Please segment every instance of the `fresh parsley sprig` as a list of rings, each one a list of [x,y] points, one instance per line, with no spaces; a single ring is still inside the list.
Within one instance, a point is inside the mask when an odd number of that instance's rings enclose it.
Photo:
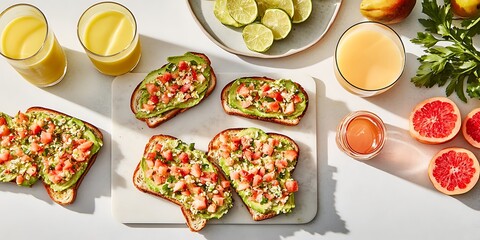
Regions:
[[[446,95],[450,96],[454,91],[462,101],[467,102],[465,91],[470,98],[480,99],[480,52],[473,46],[473,37],[480,33],[480,18],[462,20],[458,23],[454,21],[450,3],[448,1],[442,6],[437,4],[436,0],[423,0],[422,5],[422,12],[427,15],[430,19],[419,19],[419,21],[425,28],[427,32],[418,32],[417,37],[411,40],[414,43],[423,45],[426,49],[424,50],[426,54],[418,58],[421,64],[417,71],[416,76],[410,80],[418,87],[425,87],[429,88],[436,85],[443,86],[448,83],[446,87]]]

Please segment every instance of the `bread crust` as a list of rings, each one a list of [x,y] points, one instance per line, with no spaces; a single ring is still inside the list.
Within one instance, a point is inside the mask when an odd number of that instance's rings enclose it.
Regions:
[[[141,162],[139,162],[136,167],[133,174],[133,183],[136,188],[142,192],[156,196],[171,202],[179,206],[186,220],[186,223],[190,230],[194,232],[197,232],[203,229],[206,225],[208,220],[203,218],[197,217],[188,209],[183,206],[182,203],[175,199],[157,192],[151,191],[146,184],[141,170]],[[144,152],[142,156],[144,156],[150,148],[150,144],[159,140],[178,140],[174,136],[160,134],[151,137],[145,147]],[[212,164],[219,177],[221,181],[223,180],[227,180],[222,171],[214,164]],[[224,189],[227,191],[230,191],[230,187]]]
[[[72,204],[75,200],[77,195],[78,189],[80,186],[82,181],[96,160],[97,156],[100,151],[99,151],[90,157],[86,168],[80,177],[74,185],[70,188],[63,191],[59,192],[54,191],[49,185],[44,182],[42,182],[50,198],[55,202],[61,205],[67,205]],[[42,107],[35,106],[27,109],[26,113],[36,112],[40,112],[57,115],[61,115],[67,117],[73,117],[58,111]],[[103,142],[103,135],[101,131],[95,126],[85,121],[81,120],[94,134],[98,138],[100,138]]]
[[[227,174],[222,170],[218,161],[219,160],[210,156],[210,152],[216,151],[214,144],[215,140],[222,134],[229,132],[234,132],[236,133],[246,129],[247,128],[231,128],[222,131],[216,135],[210,142],[208,146],[208,152],[207,156],[210,162],[217,166],[218,170],[219,168],[223,174]],[[260,221],[275,217],[280,214],[273,212],[262,214],[249,207],[242,199],[242,201],[252,217],[253,221]],[[291,142],[298,154],[299,157],[300,154],[300,149],[297,143],[292,139],[288,136],[276,133],[266,133],[267,135],[272,136],[279,138],[284,138]],[[295,168],[291,171],[292,175],[296,167],[297,162],[298,164],[298,157],[294,166]],[[236,188],[232,187],[238,195],[240,195]]]
[[[210,67],[211,72],[210,73],[210,82],[203,99],[200,100],[199,103],[191,107],[179,109],[173,109],[165,113],[160,116],[149,118],[136,118],[145,122],[149,128],[154,128],[167,121],[171,119],[180,113],[184,112],[196,106],[203,101],[212,93],[215,88],[217,79],[214,71],[211,66],[211,62],[209,58],[205,54],[196,52],[189,52],[204,59],[205,59],[207,63]],[[136,107],[136,103],[141,95],[139,92],[141,85],[143,81],[141,81],[136,87],[133,92],[131,98],[130,107],[135,116],[139,109]],[[163,68],[166,64],[161,67]]]
[[[283,119],[263,117],[249,114],[243,112],[237,109],[231,108],[228,102],[228,93],[232,85],[236,80],[234,80],[229,83],[222,89],[221,96],[221,103],[224,110],[227,114],[231,115],[235,115],[247,118],[276,123],[289,126],[293,126],[298,125],[305,114],[308,108],[309,103],[309,99],[308,95],[302,86],[296,82],[294,82],[296,85],[304,95],[306,99],[306,105],[305,109],[301,115],[297,118],[293,119]],[[252,77],[241,77],[244,78],[250,78],[259,81],[272,82],[276,80],[265,76],[264,77],[254,76]]]

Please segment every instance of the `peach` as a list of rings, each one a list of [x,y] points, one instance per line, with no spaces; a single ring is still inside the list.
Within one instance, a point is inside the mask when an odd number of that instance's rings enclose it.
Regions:
[[[457,15],[461,17],[468,18],[476,17],[480,15],[480,0],[451,0],[451,4],[453,12]]]
[[[416,0],[362,0],[360,6],[360,10],[361,14],[370,20],[380,22],[386,24],[392,24],[400,22],[407,18],[416,4]]]

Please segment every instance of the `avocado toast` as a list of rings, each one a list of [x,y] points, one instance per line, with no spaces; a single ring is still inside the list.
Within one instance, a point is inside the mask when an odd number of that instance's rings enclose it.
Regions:
[[[206,55],[200,53],[188,52],[181,56],[174,56],[167,59],[169,62],[160,68],[149,73],[142,82],[140,82],[133,92],[131,98],[131,109],[137,119],[145,121],[148,126],[153,128],[181,113],[195,106],[211,94],[215,87],[216,83],[216,77],[210,61]]]
[[[90,124],[56,111],[40,107],[31,107],[24,113],[19,112],[13,119],[2,113],[0,117],[0,128],[4,130],[0,134],[2,138],[0,154],[0,181],[5,182],[15,181],[18,185],[27,186],[33,185],[40,177],[51,199],[60,205],[67,205],[73,203],[76,197],[78,187],[95,160],[97,155],[103,144],[103,135],[97,128]]]
[[[305,113],[308,107],[308,95],[301,85],[288,79],[280,79],[276,80],[266,77],[242,77],[231,82],[224,87],[221,94],[221,101],[224,111],[228,114],[241,116],[254,119],[273,122],[285,125],[297,125]]]
[[[292,211],[295,206],[294,196],[294,192],[298,191],[298,182],[291,177],[297,163],[299,152],[298,146],[293,140],[286,136],[274,133],[266,133],[259,129],[255,128],[237,128],[224,130],[215,136],[209,144],[208,155],[209,160],[219,166],[248,209],[254,221],[258,221],[274,217],[282,213],[288,213]]]
[[[232,196],[230,190],[230,184],[221,173],[214,164],[210,163],[207,158],[206,153],[195,149],[193,144],[187,144],[171,136],[165,135],[157,135],[150,138],[145,148],[143,156],[136,168],[133,175],[133,183],[138,190],[163,198],[180,206],[188,227],[193,231],[199,231],[205,227],[208,219],[219,218],[226,214],[232,206]]]

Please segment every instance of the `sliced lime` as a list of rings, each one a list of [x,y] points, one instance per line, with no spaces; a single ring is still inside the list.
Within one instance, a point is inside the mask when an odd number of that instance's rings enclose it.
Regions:
[[[269,28],[262,24],[258,23],[253,23],[244,27],[242,35],[246,45],[248,49],[257,52],[264,52],[268,50],[272,46],[274,38],[273,33]]]
[[[310,0],[293,0],[294,4],[294,14],[292,20],[293,23],[299,23],[303,22],[308,19],[312,11],[312,1]]]
[[[264,14],[267,8],[269,7],[266,1],[267,0],[256,0],[258,9],[258,16],[263,17]]]
[[[265,9],[272,8],[279,8],[283,10],[292,18],[294,15],[294,5],[293,0],[260,0],[264,2],[261,4],[265,4]]]
[[[267,9],[264,14],[264,15],[261,20],[261,23],[267,27],[272,30],[274,36],[274,40],[278,40],[283,39],[289,34],[292,28],[292,25],[291,20],[288,14],[284,11],[280,9],[272,8],[274,9]]]
[[[251,23],[257,18],[258,14],[258,9],[255,0],[227,0],[227,8],[228,12],[233,19],[239,23],[245,25]]]
[[[223,24],[235,27],[239,27],[243,25],[239,23],[234,19],[232,18],[228,12],[227,7],[227,0],[216,0],[214,6],[214,14],[217,19]]]

